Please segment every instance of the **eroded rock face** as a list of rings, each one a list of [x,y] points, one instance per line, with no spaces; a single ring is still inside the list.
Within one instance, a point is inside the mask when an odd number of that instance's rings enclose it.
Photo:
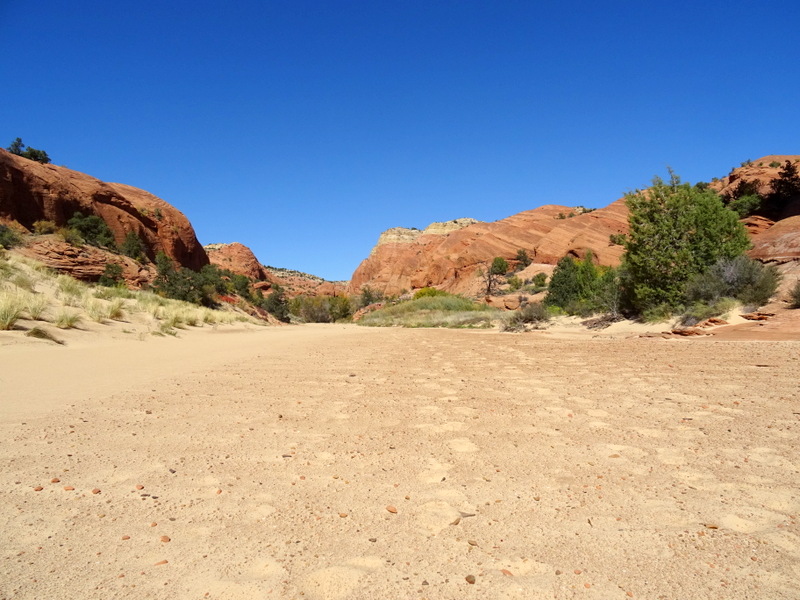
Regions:
[[[226,244],[212,244],[204,246],[206,252],[211,263],[221,268],[229,270],[237,274],[243,275],[255,281],[266,281],[270,279],[267,272],[258,260],[250,248],[238,242]]]
[[[112,253],[102,249],[87,245],[76,247],[60,240],[55,235],[37,237],[27,241],[25,245],[16,249],[20,254],[30,257],[59,272],[67,274],[77,279],[88,282],[96,282],[100,277],[109,263],[119,264],[122,268],[122,277],[129,288],[138,289],[148,285],[156,277],[156,271],[152,264],[142,265],[130,258]]]
[[[63,167],[40,163],[14,155],[4,150],[0,150],[0,219],[14,220],[30,230],[36,220],[52,221],[59,226],[64,226],[75,212],[98,216],[106,222],[119,245],[123,242],[128,231],[136,233],[144,242],[148,256],[152,260],[159,251],[163,251],[179,265],[196,270],[209,263],[208,257],[200,244],[188,219],[178,210],[163,200],[143,190],[122,184],[107,183],[85,174]]]
[[[357,293],[365,285],[391,296],[407,290],[433,286],[456,293],[477,294],[482,286],[477,272],[496,256],[506,258],[512,265],[518,250],[525,249],[535,263],[555,264],[565,254],[581,256],[590,248],[601,265],[617,265],[624,249],[610,242],[609,235],[627,232],[627,209],[622,199],[604,209],[568,217],[575,210],[564,206],[548,205],[491,223],[471,222],[452,230],[441,233],[420,232],[412,239],[392,240],[392,236],[384,237],[353,275],[348,289],[349,293]]]

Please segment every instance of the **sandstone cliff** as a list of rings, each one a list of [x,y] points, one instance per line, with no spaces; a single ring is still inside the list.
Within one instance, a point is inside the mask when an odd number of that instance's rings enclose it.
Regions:
[[[354,272],[348,291],[355,294],[365,285],[390,295],[431,285],[451,292],[473,294],[480,288],[477,272],[496,256],[501,256],[512,262],[518,250],[525,249],[535,263],[553,264],[566,253],[581,256],[590,248],[600,264],[617,264],[622,253],[622,247],[611,243],[608,236],[627,231],[627,209],[621,200],[605,208],[569,217],[570,213],[580,212],[565,206],[547,205],[491,223],[471,222],[452,230],[431,227],[411,237],[399,238],[396,233],[382,237],[370,255]]]
[[[225,244],[209,244],[204,247],[211,263],[221,268],[229,270],[234,273],[243,275],[255,281],[265,281],[270,279],[266,270],[249,247],[237,242]]]
[[[604,208],[566,218],[560,218],[578,210],[563,206],[544,206],[491,223],[470,223],[453,231],[440,231],[433,227],[423,231],[397,228],[384,232],[368,257],[354,272],[348,291],[355,294],[365,285],[390,295],[431,285],[455,293],[475,294],[481,289],[478,271],[497,255],[512,262],[518,250],[525,249],[535,264],[523,271],[522,276],[540,271],[548,272],[559,259],[567,254],[581,256],[590,249],[600,265],[618,265],[623,252],[622,246],[611,243],[610,235],[628,232],[627,208],[621,199]],[[777,222],[757,215],[744,220],[754,245],[750,255],[762,261],[783,263],[800,259],[800,201],[787,207]],[[797,161],[800,157],[793,155],[769,155],[732,170],[728,175],[710,184],[711,189],[723,194],[729,194],[743,182],[754,183],[759,194],[765,195],[772,191],[772,184],[786,160]]]
[[[117,243],[122,244],[128,231],[136,233],[144,242],[148,256],[153,259],[158,251],[163,251],[180,265],[196,270],[209,263],[208,257],[200,244],[188,219],[179,211],[163,200],[143,190],[126,185],[103,182],[91,176],[63,167],[35,162],[0,149],[0,220],[15,221],[30,230],[37,220],[51,221],[63,227],[75,212],[98,216],[104,220],[111,230]]]

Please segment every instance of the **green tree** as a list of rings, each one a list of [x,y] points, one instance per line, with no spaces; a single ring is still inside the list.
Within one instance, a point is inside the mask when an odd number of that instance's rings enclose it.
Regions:
[[[289,322],[289,304],[282,286],[275,284],[270,293],[263,301],[261,305],[266,311],[270,313],[281,321],[285,322]]]
[[[102,247],[115,248],[114,238],[112,233],[105,221],[96,215],[91,215],[85,216],[80,212],[75,212],[71,218],[67,222],[68,226],[78,232],[83,239],[89,244]]]
[[[492,262],[490,269],[491,273],[495,275],[504,275],[509,271],[509,266],[507,260],[502,257],[495,257]]]
[[[119,248],[120,253],[140,262],[146,259],[146,249],[144,244],[140,237],[133,231],[127,233],[125,239]]]
[[[662,305],[674,309],[682,303],[687,282],[694,276],[703,272],[721,258],[732,258],[742,254],[750,245],[746,232],[735,213],[725,207],[717,194],[709,190],[702,190],[681,182],[679,177],[670,170],[670,181],[665,183],[659,176],[654,178],[652,187],[646,190],[626,194],[626,203],[629,209],[629,232],[625,245],[626,251],[623,259],[625,292],[632,307],[640,312]]]
[[[795,202],[800,203],[800,174],[798,171],[797,164],[787,160],[779,172],[779,177],[772,182],[772,191],[764,200],[764,207],[766,216],[775,220],[783,218],[785,209]]]
[[[10,144],[7,150],[13,154],[45,164],[52,162],[45,151],[36,149],[30,147],[26,147],[21,138],[18,137]]]
[[[522,249],[519,249],[516,254],[516,260],[518,263],[519,269],[522,269],[528,266],[533,262],[526,250]]]

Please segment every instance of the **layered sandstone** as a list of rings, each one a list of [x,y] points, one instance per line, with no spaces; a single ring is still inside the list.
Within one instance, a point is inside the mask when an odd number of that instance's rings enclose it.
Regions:
[[[547,205],[491,223],[477,222],[466,223],[456,229],[439,233],[433,228],[420,232],[412,239],[398,240],[396,235],[385,236],[353,274],[349,288],[349,293],[357,293],[364,285],[393,296],[407,290],[431,286],[458,293],[475,294],[481,286],[477,272],[496,256],[501,256],[513,263],[518,250],[524,249],[535,263],[555,264],[563,255],[583,256],[590,249],[600,264],[611,265],[618,263],[623,250],[621,246],[611,243],[609,236],[627,231],[627,211],[624,202],[620,200],[603,209],[568,217],[578,211],[565,206]]]
[[[41,220],[54,222],[57,226],[65,226],[75,212],[101,217],[109,227],[117,243],[121,245],[129,231],[137,234],[144,243],[148,257],[152,260],[158,252],[163,251],[179,265],[196,270],[209,263],[208,257],[197,239],[191,224],[181,212],[163,200],[143,190],[128,185],[104,182],[80,172],[50,164],[43,164],[0,150],[0,220],[15,221],[30,230],[35,222]]]

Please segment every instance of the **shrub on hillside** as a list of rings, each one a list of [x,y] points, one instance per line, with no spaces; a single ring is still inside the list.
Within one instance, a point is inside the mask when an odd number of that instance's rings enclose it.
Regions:
[[[431,287],[426,287],[418,290],[414,293],[413,298],[414,300],[426,297],[445,296],[449,295],[448,292]]]
[[[81,212],[75,212],[71,218],[67,221],[68,227],[78,232],[85,242],[91,245],[115,249],[114,239],[110,229],[103,219],[95,215],[84,216]]]
[[[107,263],[98,281],[98,284],[105,287],[114,287],[123,283],[123,269],[121,265],[117,263]]]
[[[790,307],[793,308],[800,308],[800,278],[796,283],[791,289],[789,293]]]
[[[38,220],[33,223],[33,232],[40,235],[49,234],[55,233],[57,229],[57,225],[53,221],[45,220]]]
[[[146,258],[146,247],[139,235],[132,231],[127,233],[125,238],[119,249],[120,253],[133,259],[140,262],[144,261]]]
[[[21,241],[21,237],[16,231],[5,225],[0,224],[0,247],[8,249],[18,245]]]
[[[515,312],[503,328],[506,331],[521,331],[528,325],[539,327],[550,320],[552,316],[546,305],[540,302],[533,302],[525,305]]]

